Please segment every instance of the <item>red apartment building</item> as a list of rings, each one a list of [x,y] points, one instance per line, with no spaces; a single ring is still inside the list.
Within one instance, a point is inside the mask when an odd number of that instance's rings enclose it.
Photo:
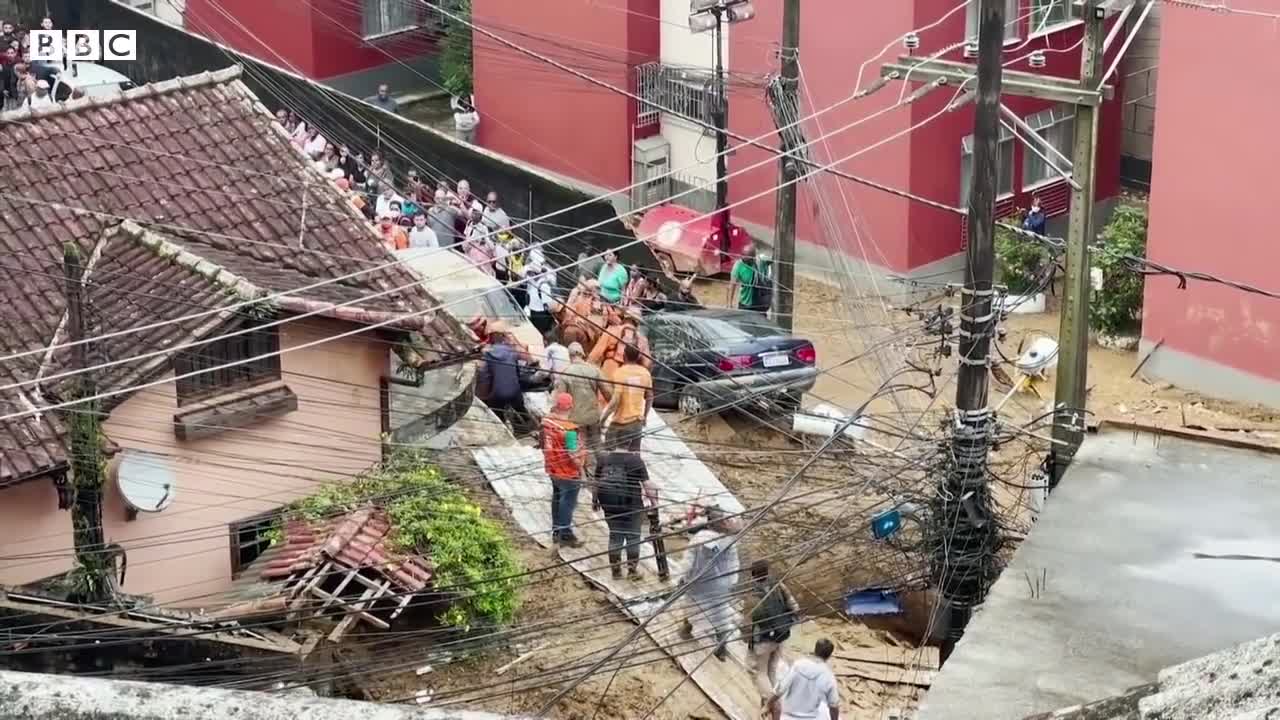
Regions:
[[[665,113],[641,112],[636,101],[573,76],[506,45],[475,38],[476,102],[483,116],[478,141],[487,149],[528,162],[595,188],[620,189],[642,176],[644,160],[663,162],[678,174],[673,186],[707,186],[713,177],[714,140],[698,127]],[[707,70],[714,65],[710,33],[692,36],[687,29],[688,0],[559,0],[550,4],[515,0],[473,0],[474,21],[533,52],[545,55],[616,87],[645,93],[644,73],[684,90],[661,96],[694,115],[705,107]],[[853,174],[962,208],[968,171],[966,150],[973,123],[973,104],[942,114],[901,138],[880,144],[892,135],[935,114],[951,101],[953,90],[940,90],[915,103],[876,114],[897,103],[903,86],[896,82],[861,100],[844,103],[803,124],[808,141],[864,118],[876,116],[809,148],[817,162],[858,154],[840,167]],[[860,77],[863,88],[880,76],[880,65],[906,53],[899,38],[955,10],[945,20],[920,34],[919,56],[962,42],[968,30],[976,35],[976,7],[957,9],[957,0],[914,0],[865,6],[843,0],[805,0],[802,9],[801,61],[805,116],[849,97]],[[800,191],[799,230],[801,261],[829,262],[828,249],[836,249],[893,273],[924,273],[956,268],[963,242],[962,217],[847,181],[825,181]],[[776,72],[782,10],[780,2],[757,2],[755,19],[727,27],[723,60],[728,74],[731,131],[777,144],[763,81]],[[1063,0],[1009,0],[1008,60],[1043,49],[1047,65],[1033,70],[1025,60],[1007,65],[1011,69],[1077,78],[1083,26]],[[777,166],[763,149],[743,146],[730,156],[729,173],[760,164],[731,178],[734,218],[765,240],[771,239]],[[1028,205],[1032,192],[1040,194],[1051,217],[1066,213],[1070,187],[1035,155],[1010,136],[1002,142],[1002,212]],[[1122,87],[1100,113],[1097,173],[1098,201],[1118,194]],[[1029,98],[1006,97],[1005,103],[1069,156],[1072,109]],[[846,227],[845,200],[857,221],[861,242],[831,237],[816,209],[816,190],[831,194]]]
[[[388,82],[395,92],[432,86],[423,76],[433,77],[440,26],[438,17],[421,4],[404,0],[185,0],[184,28],[261,60],[292,71],[358,97],[371,96],[380,82]]]
[[[1147,256],[1152,260],[1175,268],[1198,271],[1275,291],[1280,288],[1280,276],[1276,271],[1277,247],[1274,236],[1273,172],[1280,155],[1274,129],[1280,125],[1280,97],[1257,89],[1271,87],[1280,79],[1280,61],[1275,50],[1277,6],[1268,0],[1242,0],[1230,3],[1230,11],[1213,12],[1187,4],[1165,3],[1160,50],[1160,102],[1157,106]],[[1218,397],[1280,407],[1280,300],[1191,279],[1181,290],[1175,277],[1148,277],[1144,300],[1141,354],[1151,353],[1143,371]],[[1217,127],[1207,122],[1209,116],[1222,119]]]

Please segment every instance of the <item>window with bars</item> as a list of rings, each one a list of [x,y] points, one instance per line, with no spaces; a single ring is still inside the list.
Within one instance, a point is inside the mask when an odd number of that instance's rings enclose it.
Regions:
[[[233,577],[238,575],[250,564],[270,548],[273,542],[272,537],[277,534],[281,526],[281,510],[278,509],[229,524],[231,569]]]
[[[1072,4],[1073,0],[1029,0],[1030,6],[1029,26],[1032,34],[1063,23],[1073,19]]]
[[[640,104],[637,123],[643,125],[646,121],[655,120],[658,113],[665,113],[688,117],[701,122],[711,122],[716,95],[709,77],[695,72],[683,71],[650,62],[637,68],[637,94],[646,101]]]
[[[1027,124],[1042,138],[1066,158],[1071,157],[1074,140],[1074,108],[1066,104],[1062,104],[1036,114],[1026,119]],[[1061,158],[1041,147],[1036,149],[1054,164],[1051,164],[1027,148],[1024,152],[1023,175],[1023,186],[1027,187],[1060,178],[1062,172],[1070,173],[1070,166]]]
[[[384,35],[414,28],[419,25],[419,9],[416,3],[405,0],[363,0],[362,11],[362,33],[365,38]]]
[[[177,401],[179,406],[200,401],[260,384],[281,379],[278,328],[273,326],[218,339],[183,351],[174,356],[173,365],[177,388]],[[225,331],[232,332],[263,323],[251,321]],[[229,367],[220,366],[251,358],[256,359]],[[188,377],[181,376],[197,373]]]
[[[1014,137],[1008,129],[1001,124],[998,148],[997,196],[1002,197],[1013,193],[1014,161]],[[962,208],[967,205],[972,181],[974,136],[970,134],[961,141],[961,192],[960,203]]]
[[[1021,0],[1006,0],[1005,17],[1005,41],[1018,40],[1023,26],[1021,15]],[[978,21],[980,5],[980,0],[969,0],[966,10],[966,39],[976,42],[978,34]]]

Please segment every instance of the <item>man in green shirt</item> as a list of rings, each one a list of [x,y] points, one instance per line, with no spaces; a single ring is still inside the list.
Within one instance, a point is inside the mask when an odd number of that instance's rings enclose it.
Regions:
[[[741,258],[734,263],[731,272],[730,297],[736,299],[736,306],[740,309],[755,310],[754,288],[756,275],[758,271],[756,263],[756,252],[754,247],[748,247],[744,252]]]

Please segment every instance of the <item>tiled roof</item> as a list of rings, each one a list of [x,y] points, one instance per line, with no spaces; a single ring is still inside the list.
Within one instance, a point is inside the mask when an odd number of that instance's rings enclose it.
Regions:
[[[77,99],[52,108],[21,109],[0,116],[0,226],[0,356],[45,348],[65,341],[61,243],[76,241],[86,261],[91,335],[123,330],[359,273],[279,300],[277,306],[287,313],[312,312],[364,324],[384,323],[421,332],[428,346],[445,355],[471,350],[473,339],[448,313],[428,311],[436,304],[412,272],[395,264],[364,219],[288,140],[284,130],[239,79],[239,67],[145,86],[112,97]],[[65,461],[62,423],[49,415],[0,421],[0,486],[55,469]],[[95,352],[103,358],[124,358],[214,333],[231,319],[218,313],[100,342]],[[67,350],[0,361],[0,385],[46,377],[65,367]],[[122,388],[165,370],[167,357],[114,367],[96,378],[101,388]],[[57,397],[61,388],[48,384],[0,392],[0,414],[29,410]]]
[[[376,508],[364,508],[332,520],[312,523],[296,519],[287,521],[280,547],[261,571],[261,579],[275,581],[297,573],[302,573],[328,560],[346,569],[366,569],[378,572],[394,583],[400,591],[414,593],[426,588],[432,577],[432,571],[427,561],[419,556],[396,553],[386,545],[392,525],[385,511]]]

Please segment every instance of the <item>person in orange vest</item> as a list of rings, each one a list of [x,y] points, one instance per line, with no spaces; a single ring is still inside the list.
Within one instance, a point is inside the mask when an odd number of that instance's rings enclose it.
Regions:
[[[628,307],[616,316],[614,321],[599,338],[589,356],[589,361],[601,368],[603,375],[612,380],[615,371],[625,363],[624,351],[627,345],[635,345],[641,354],[639,364],[649,370],[652,364],[648,340],[638,332],[641,311],[635,307]]]
[[[605,324],[605,307],[598,295],[598,283],[594,280],[587,280],[579,285],[570,295],[566,302],[553,309],[553,313],[557,316],[561,331],[561,342],[566,346],[573,342],[579,342],[585,347],[593,347]]]
[[[541,443],[544,459],[544,468],[552,483],[551,503],[552,539],[554,544],[577,548],[582,544],[573,531],[573,517],[584,476],[586,453],[580,442],[578,425],[569,419],[574,405],[573,397],[568,393],[561,392],[554,395],[554,404],[548,415],[543,418]]]

